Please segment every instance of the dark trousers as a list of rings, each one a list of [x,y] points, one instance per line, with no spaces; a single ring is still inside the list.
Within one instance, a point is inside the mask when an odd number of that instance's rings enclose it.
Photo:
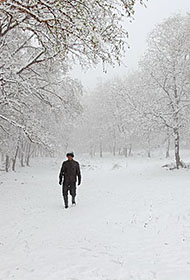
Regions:
[[[68,206],[68,194],[70,191],[70,195],[72,196],[72,203],[75,203],[76,191],[76,182],[70,182],[72,183],[64,182],[63,185],[62,191],[64,200],[65,206]]]

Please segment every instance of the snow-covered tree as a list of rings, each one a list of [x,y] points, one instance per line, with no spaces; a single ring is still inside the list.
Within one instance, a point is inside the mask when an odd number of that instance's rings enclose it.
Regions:
[[[154,96],[154,104],[151,104],[151,112],[154,117],[158,118],[165,127],[173,132],[175,143],[175,155],[176,167],[183,166],[183,164],[180,159],[180,137],[181,131],[187,126],[189,119],[187,113],[187,109],[190,105],[189,93],[190,91],[190,45],[190,15],[183,16],[177,15],[168,19],[163,23],[157,26],[151,34],[149,38],[149,44],[146,55],[141,63],[143,74],[144,72],[145,85],[145,89]]]
[[[17,0],[5,0],[0,2],[0,37],[3,37],[15,28],[29,33],[41,48],[37,54],[35,60],[38,61],[58,54],[59,53],[65,58],[71,55],[81,61],[96,63],[99,61],[111,63],[115,61],[119,61],[126,41],[127,33],[124,28],[122,22],[125,16],[131,17],[134,13],[134,6],[136,2],[142,2],[142,0],[135,1],[127,0],[122,0],[112,1],[108,0],[86,1],[64,1],[58,0],[52,1],[34,0],[30,1],[26,0],[21,1]]]
[[[120,61],[127,35],[122,22],[126,13],[129,18],[134,14],[134,6],[136,1],[124,0],[119,0],[115,2],[109,0],[99,1],[57,1],[27,0],[22,1],[16,0],[2,0],[0,4],[0,110],[1,148],[1,153],[6,156],[8,162],[10,157],[13,161],[13,169],[15,169],[16,158],[19,153],[23,162],[23,153],[26,149],[29,157],[31,149],[27,139],[36,145],[41,145],[51,151],[51,146],[58,147],[63,143],[66,148],[68,140],[65,133],[81,110],[79,99],[81,95],[81,86],[75,81],[67,77],[67,67],[73,59],[78,59],[83,66],[100,62],[113,64]],[[60,127],[60,123],[55,121],[59,113],[63,120],[67,119],[66,124]],[[59,133],[59,139],[53,137],[52,125]],[[49,116],[49,124],[47,120]]]

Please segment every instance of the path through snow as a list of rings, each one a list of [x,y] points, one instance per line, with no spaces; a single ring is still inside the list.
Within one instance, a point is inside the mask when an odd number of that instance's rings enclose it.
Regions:
[[[78,190],[78,206],[66,210],[62,207],[61,190],[58,184],[58,172],[61,164],[59,160],[52,159],[33,163],[33,167],[29,168],[19,169],[16,173],[2,174],[0,178],[0,195],[1,199],[0,208],[1,217],[0,224],[1,229],[0,240],[0,280],[108,280],[190,280],[190,171],[182,170],[178,171],[167,171],[161,168],[162,161],[156,160],[131,159],[127,161],[123,159],[98,159],[90,161],[80,159],[83,166],[83,184]]]

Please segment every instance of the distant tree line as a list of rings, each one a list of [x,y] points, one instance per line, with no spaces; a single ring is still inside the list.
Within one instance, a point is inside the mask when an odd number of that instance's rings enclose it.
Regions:
[[[180,145],[189,144],[190,136],[190,129],[189,125],[190,121],[190,15],[188,14],[183,16],[178,14],[169,18],[162,23],[156,26],[148,38],[148,47],[139,64],[138,70],[129,74],[124,79],[115,79],[104,83],[100,83],[94,91],[85,98],[84,103],[85,110],[80,123],[78,134],[81,135],[80,131],[82,130],[81,147],[87,147],[91,155],[98,151],[102,157],[103,151],[111,151],[115,155],[116,151],[126,156],[131,154],[133,146],[146,149],[149,158],[151,155],[151,149],[158,147],[166,147],[166,157],[169,156],[170,147],[175,149],[175,159],[176,167],[185,167],[185,163],[181,160],[180,153]]]

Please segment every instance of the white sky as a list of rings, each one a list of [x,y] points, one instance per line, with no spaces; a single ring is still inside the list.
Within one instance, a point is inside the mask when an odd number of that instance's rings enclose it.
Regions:
[[[135,15],[135,20],[130,24],[129,22],[127,25],[127,29],[129,32],[129,39],[130,49],[126,51],[125,57],[122,58],[123,65],[114,68],[110,67],[107,68],[107,73],[103,73],[103,69],[101,64],[96,67],[97,68],[92,68],[86,71],[82,70],[79,65],[74,67],[70,74],[74,78],[79,79],[87,90],[93,89],[96,85],[98,80],[102,80],[103,81],[111,78],[115,76],[123,76],[128,71],[136,69],[140,58],[144,52],[146,48],[146,39],[148,34],[149,34],[156,24],[162,22],[166,18],[174,14],[179,12],[183,13],[186,12],[190,12],[190,0],[149,0],[147,4],[147,9],[140,6],[137,7]]]

